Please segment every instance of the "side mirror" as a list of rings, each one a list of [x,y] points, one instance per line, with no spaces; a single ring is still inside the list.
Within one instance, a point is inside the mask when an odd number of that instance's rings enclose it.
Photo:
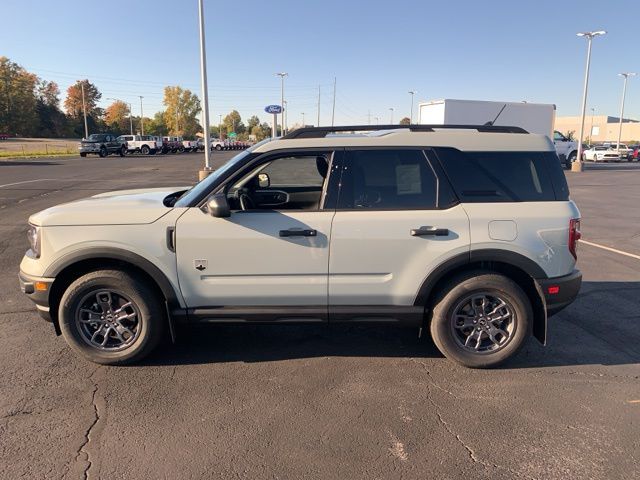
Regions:
[[[222,218],[230,216],[230,209],[226,195],[223,193],[219,193],[210,198],[207,204],[209,214],[214,217]]]
[[[270,178],[268,174],[266,173],[259,173],[258,176],[258,184],[259,188],[268,188],[270,185]]]

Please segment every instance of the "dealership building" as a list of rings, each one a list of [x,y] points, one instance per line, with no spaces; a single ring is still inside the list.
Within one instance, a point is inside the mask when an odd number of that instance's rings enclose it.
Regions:
[[[611,141],[617,141],[620,125],[619,123],[620,117],[615,117],[603,115],[587,115],[585,118],[585,128],[584,133],[585,141],[591,143],[595,143]],[[635,143],[640,141],[640,121],[623,117],[621,141],[626,143],[633,142]],[[559,131],[564,134],[573,131],[575,139],[578,137],[580,129],[580,116],[558,116],[555,121],[555,130]]]

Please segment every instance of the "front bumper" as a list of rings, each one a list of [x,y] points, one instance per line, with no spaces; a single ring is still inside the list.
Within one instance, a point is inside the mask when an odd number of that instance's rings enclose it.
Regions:
[[[19,280],[21,291],[27,295],[29,299],[35,303],[39,315],[44,319],[50,322],[52,321],[49,302],[49,294],[54,278],[35,277],[28,275],[21,271],[19,274]]]
[[[580,289],[582,281],[582,273],[578,270],[574,270],[571,274],[559,277],[547,279],[540,279],[536,280],[545,298],[546,310],[549,317],[557,313],[572,303],[576,298]]]

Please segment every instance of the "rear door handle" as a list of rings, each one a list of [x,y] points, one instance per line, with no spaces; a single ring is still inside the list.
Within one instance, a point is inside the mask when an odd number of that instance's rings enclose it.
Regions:
[[[421,227],[417,229],[412,229],[410,232],[411,236],[449,236],[449,230],[445,228]]]
[[[291,228],[293,229],[281,230],[279,232],[279,237],[299,237],[301,236],[306,237],[317,237],[317,230],[313,229],[299,229]]]

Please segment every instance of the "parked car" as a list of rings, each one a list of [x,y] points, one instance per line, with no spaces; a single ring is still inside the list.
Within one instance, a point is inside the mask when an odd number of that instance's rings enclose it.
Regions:
[[[198,150],[199,146],[198,140],[182,140],[183,150],[185,152],[195,152]]]
[[[87,154],[96,154],[101,157],[105,157],[110,154],[118,154],[123,157],[128,151],[127,143],[114,135],[115,134],[105,133],[103,134],[92,134],[87,138],[82,140],[78,148],[81,157],[86,157]]]
[[[182,143],[182,138],[178,137],[164,136],[163,139],[163,153],[169,153],[167,152],[176,153],[181,153],[184,151],[184,147]]]
[[[583,161],[592,161],[596,162],[601,161],[605,162],[614,161],[620,161],[622,158],[626,159],[629,151],[626,147],[621,144],[619,152],[616,148],[616,144],[605,143],[600,145],[594,145],[587,150],[583,151]]]
[[[630,152],[627,157],[628,162],[634,161],[639,161],[640,145],[636,144],[629,146]]]
[[[126,142],[128,151],[128,153],[140,153],[144,155],[155,154],[158,150],[154,136],[128,135],[123,135],[117,138],[121,141]]]
[[[0,140],[7,140],[9,137],[10,139],[10,135],[5,133],[0,133]]]
[[[300,128],[276,140],[262,142],[239,154],[194,187],[155,188],[103,193],[36,213],[29,218],[29,248],[20,265],[20,287],[77,353],[102,365],[138,362],[175,331],[175,323],[306,323],[359,324],[366,322],[403,325],[430,332],[436,346],[446,357],[468,367],[492,367],[516,354],[531,335],[545,343],[548,318],[573,302],[581,286],[581,273],[575,269],[581,215],[573,201],[553,144],[547,135],[527,134],[521,127],[494,126],[459,127],[410,125],[349,127],[350,132],[369,131],[373,133],[334,136],[341,127]]]
[[[618,148],[617,142],[604,142],[603,145],[614,151],[619,152],[619,154],[620,160],[625,159],[627,159],[628,155],[633,151],[625,144],[621,143],[620,144]]]
[[[210,141],[210,149],[220,151],[225,149],[225,146],[224,141],[218,138],[211,138]]]

